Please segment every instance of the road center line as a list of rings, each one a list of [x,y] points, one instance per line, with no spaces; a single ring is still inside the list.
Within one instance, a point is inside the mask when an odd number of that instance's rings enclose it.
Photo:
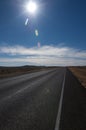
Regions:
[[[64,91],[65,81],[66,76],[66,72],[65,72],[63,81],[61,94],[59,105],[57,117],[55,126],[55,130],[59,130],[60,120],[61,114],[62,104]]]

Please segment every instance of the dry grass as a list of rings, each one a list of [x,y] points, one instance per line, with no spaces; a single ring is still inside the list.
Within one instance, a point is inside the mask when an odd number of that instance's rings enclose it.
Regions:
[[[0,67],[0,78],[5,78],[9,77],[23,74],[28,73],[29,73],[41,70],[43,69],[43,67],[39,67],[29,66],[23,66],[21,67]]]
[[[69,68],[78,79],[85,88],[86,88],[86,66],[84,67],[69,67]]]
[[[23,66],[21,67],[0,67],[0,79],[4,78],[11,77],[23,74],[35,72],[37,71],[50,69],[51,67],[35,66]]]

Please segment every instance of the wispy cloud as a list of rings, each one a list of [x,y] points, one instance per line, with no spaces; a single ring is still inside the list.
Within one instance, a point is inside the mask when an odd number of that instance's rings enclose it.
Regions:
[[[86,50],[82,50],[61,46],[44,46],[38,47],[28,48],[21,46],[11,46],[5,47],[7,46],[3,46],[1,47],[0,48],[0,53],[3,54],[9,55],[12,57],[8,58],[0,58],[0,62],[7,63],[14,63],[12,62],[16,63],[25,64],[23,63],[27,64],[42,65],[66,65],[64,66],[69,65],[86,65]],[[20,57],[18,58],[14,57],[16,56]],[[12,59],[13,54],[14,56]]]

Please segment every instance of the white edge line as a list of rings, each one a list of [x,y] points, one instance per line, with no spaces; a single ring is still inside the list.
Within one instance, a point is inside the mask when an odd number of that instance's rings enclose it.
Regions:
[[[55,130],[59,130],[60,120],[61,114],[62,104],[63,98],[64,88],[65,84],[66,72],[65,72],[63,81],[61,94],[60,99],[58,111],[56,122],[55,126]]]

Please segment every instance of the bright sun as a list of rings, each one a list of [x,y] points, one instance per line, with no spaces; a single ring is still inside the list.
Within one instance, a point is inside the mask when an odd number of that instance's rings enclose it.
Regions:
[[[31,1],[27,3],[26,6],[26,10],[30,13],[34,14],[36,12],[37,8],[37,4],[35,2]]]

